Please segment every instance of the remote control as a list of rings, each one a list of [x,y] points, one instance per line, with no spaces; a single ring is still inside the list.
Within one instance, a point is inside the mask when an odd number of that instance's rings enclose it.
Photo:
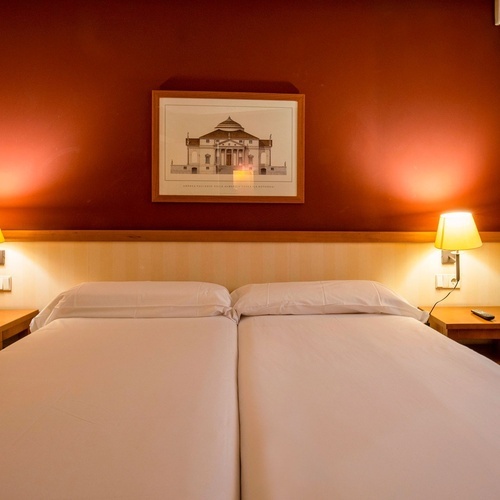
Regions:
[[[476,309],[472,309],[471,312],[476,315],[486,320],[490,321],[494,319],[495,317],[495,316],[491,314],[481,310]]]

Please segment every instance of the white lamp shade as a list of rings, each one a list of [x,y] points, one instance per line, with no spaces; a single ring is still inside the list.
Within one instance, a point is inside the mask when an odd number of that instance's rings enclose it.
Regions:
[[[453,212],[441,214],[436,235],[435,247],[444,250],[465,250],[477,248],[483,245],[475,223],[472,214],[468,212]]]

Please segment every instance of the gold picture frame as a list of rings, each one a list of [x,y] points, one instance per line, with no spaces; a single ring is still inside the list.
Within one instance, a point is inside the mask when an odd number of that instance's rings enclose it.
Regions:
[[[267,203],[304,203],[304,94],[284,94],[170,91],[154,90],[152,96],[152,201],[157,202]]]

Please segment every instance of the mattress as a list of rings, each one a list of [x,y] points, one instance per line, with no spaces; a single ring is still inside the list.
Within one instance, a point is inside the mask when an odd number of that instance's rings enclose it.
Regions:
[[[366,298],[366,287],[351,294],[350,285],[333,299],[323,290],[315,295],[300,288],[291,291],[289,283],[281,288],[265,286],[235,292],[234,299],[239,317],[239,383],[242,499],[316,499],[499,499],[500,492],[500,367],[486,358],[432,330],[423,323],[425,316],[402,301],[397,312],[396,300],[391,296],[391,314],[377,295],[380,290]],[[357,306],[362,310],[379,308],[385,312],[354,312]]]
[[[184,313],[169,304],[167,312],[144,295],[144,289],[133,297],[134,307],[129,303],[130,295],[126,296],[124,310],[133,312],[134,317],[90,317],[116,315],[124,298],[109,297],[109,287],[105,287],[104,293],[85,297],[62,297],[67,307],[61,307],[60,297],[34,322],[34,333],[0,352],[0,498],[13,499],[166,499],[234,499],[239,497],[239,457],[237,392],[236,385],[237,341],[236,323],[225,315],[207,311],[207,304],[202,304],[203,316],[196,316],[200,311],[191,303],[187,317],[171,317],[187,313],[184,299],[177,304]],[[121,290],[128,287],[116,283],[110,289]]]

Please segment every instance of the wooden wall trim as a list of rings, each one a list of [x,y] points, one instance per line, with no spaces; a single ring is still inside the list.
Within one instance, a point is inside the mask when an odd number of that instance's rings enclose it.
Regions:
[[[208,231],[204,230],[196,231],[160,230],[3,230],[6,241],[20,242],[41,241],[124,242],[142,241],[147,242],[288,242],[318,243],[339,242],[404,242],[421,243],[434,242],[435,232],[347,232],[325,231]],[[481,236],[484,242],[500,242],[500,232],[482,232]]]

